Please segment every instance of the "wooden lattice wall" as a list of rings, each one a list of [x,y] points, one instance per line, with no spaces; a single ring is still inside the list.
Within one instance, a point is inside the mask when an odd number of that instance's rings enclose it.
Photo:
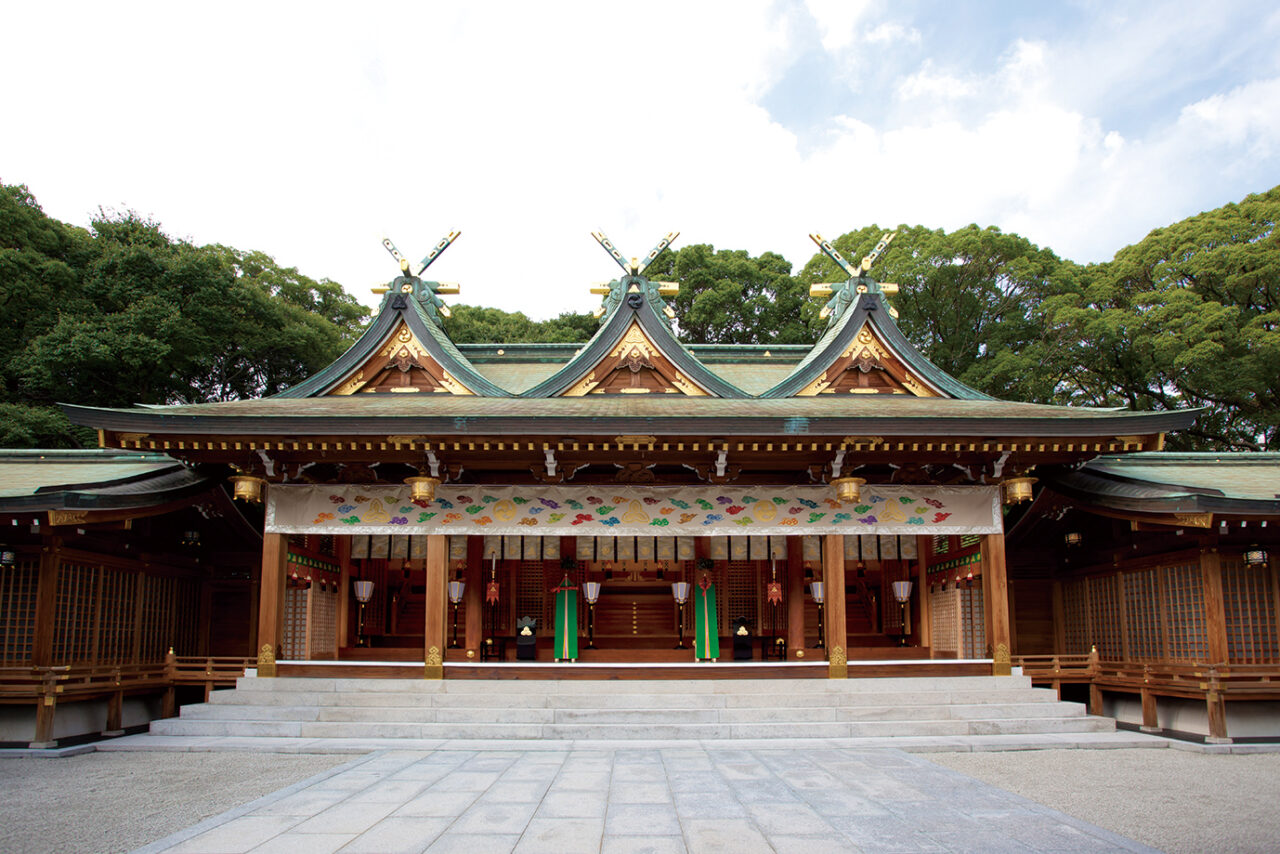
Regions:
[[[148,574],[127,568],[98,564],[80,559],[59,560],[52,656],[52,664],[93,664],[104,665],[160,661],[171,647],[180,654],[195,654],[199,628],[199,582],[190,578]]]
[[[17,666],[30,664],[35,630],[35,619],[38,573],[38,558],[19,555],[16,565],[0,570],[0,665]]]
[[[1225,619],[1229,662],[1245,664],[1268,664],[1280,661],[1280,650],[1278,646],[1274,570],[1270,567],[1252,567],[1244,565],[1242,561],[1223,557],[1222,562]]]
[[[960,658],[984,658],[990,655],[987,648],[986,626],[983,589],[979,584],[959,589],[958,607],[960,614],[959,628],[960,632],[959,647]]]
[[[931,640],[933,650],[939,654],[959,656],[959,591],[955,588],[930,592]]]
[[[1064,654],[1086,654],[1096,644],[1101,659],[1110,660],[1204,662],[1208,655],[1203,580],[1198,561],[1186,560],[1160,566],[1125,569],[1108,574],[1074,579],[1062,583],[1062,598]],[[1224,584],[1228,564],[1224,560]]]

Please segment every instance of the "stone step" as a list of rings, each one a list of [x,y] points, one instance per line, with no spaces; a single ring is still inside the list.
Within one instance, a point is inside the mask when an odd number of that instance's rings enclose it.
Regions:
[[[823,707],[681,708],[556,708],[512,706],[504,707],[431,707],[277,706],[196,704],[182,708],[180,717],[187,720],[409,723],[451,722],[456,723],[587,723],[615,724],[690,723],[808,722],[955,720],[1068,717],[1084,716],[1083,706],[1071,703],[1010,703],[995,705],[919,705]]]
[[[504,707],[512,705],[565,708],[641,708],[774,707],[778,706],[823,707],[858,705],[981,704],[1056,702],[1053,690],[1043,688],[994,691],[943,690],[858,693],[815,693],[797,694],[763,691],[757,687],[750,692],[720,694],[612,693],[605,689],[587,693],[579,689],[558,693],[533,694],[496,688],[488,693],[424,693],[411,691],[315,692],[290,691],[272,692],[257,690],[214,691],[210,699],[211,705],[239,705],[407,707],[438,706],[476,707],[483,706]]]
[[[221,736],[240,737],[476,739],[760,739],[791,738],[930,737],[1108,732],[1114,729],[1113,721],[1103,718],[1054,718],[1034,720],[925,721],[875,721],[871,722],[698,724],[684,723],[612,724],[597,723],[553,724],[515,723],[433,723],[202,721],[171,719],[153,722],[152,733],[158,735],[200,737]]]
[[[635,680],[484,680],[472,679],[436,680],[414,679],[371,679],[283,677],[268,679],[242,677],[237,682],[237,690],[278,693],[292,691],[318,693],[360,693],[368,691],[420,694],[490,694],[496,689],[526,695],[605,692],[615,694],[731,694],[768,692],[789,694],[854,694],[919,690],[939,691],[950,690],[993,691],[1031,689],[1030,678],[1023,676],[954,676],[950,677],[885,677],[841,680],[815,679]]]
[[[1113,720],[1086,716],[1082,705],[1058,702],[1053,691],[1033,688],[1024,677],[944,677],[829,680],[764,680],[680,681],[676,680],[562,681],[277,678],[240,680],[235,690],[214,692],[209,703],[183,707],[179,718],[154,722],[152,732],[159,735],[325,738],[393,738],[604,739],[941,737],[976,735],[1114,732]]]

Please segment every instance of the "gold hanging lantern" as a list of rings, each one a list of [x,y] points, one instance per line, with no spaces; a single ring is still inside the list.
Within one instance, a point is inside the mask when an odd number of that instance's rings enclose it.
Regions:
[[[1032,485],[1037,482],[1037,478],[1025,477],[1015,477],[1004,481],[1003,485],[1004,491],[1004,503],[1010,505],[1030,500],[1032,496]]]
[[[263,497],[263,488],[268,482],[264,479],[249,475],[240,474],[232,477],[233,491],[234,499],[248,501],[261,504]]]
[[[431,477],[407,477],[404,482],[411,486],[411,501],[430,501],[434,499],[437,487],[440,483],[439,478]]]
[[[866,482],[864,478],[848,477],[843,477],[831,480],[831,485],[835,487],[837,498],[840,502],[857,503],[860,499],[860,489]]]

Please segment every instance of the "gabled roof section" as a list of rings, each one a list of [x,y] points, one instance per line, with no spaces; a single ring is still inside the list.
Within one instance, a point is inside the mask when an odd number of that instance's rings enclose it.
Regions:
[[[628,275],[610,283],[606,309],[609,313],[595,336],[581,348],[569,362],[551,376],[523,393],[522,397],[537,398],[624,394],[658,394],[697,397],[743,398],[749,395],[708,369],[675,337],[666,319],[658,313],[662,304],[656,284],[639,275]]]
[[[893,321],[882,292],[873,287],[856,295],[840,315],[836,317],[808,355],[786,378],[760,396],[764,398],[801,397],[829,394],[890,394],[968,400],[992,400],[990,396],[967,386],[928,361],[904,336]]]
[[[437,284],[406,275],[394,280],[377,317],[357,342],[333,363],[301,383],[275,396],[283,398],[301,398],[360,393],[436,393],[466,396],[511,397],[510,393],[484,377],[456,347],[435,320],[439,299],[434,295]]]

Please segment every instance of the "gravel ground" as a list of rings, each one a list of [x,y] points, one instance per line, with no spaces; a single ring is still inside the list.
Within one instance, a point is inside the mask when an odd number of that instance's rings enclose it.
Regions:
[[[1232,755],[1199,754],[1178,750],[1127,749],[1123,750],[1054,750],[989,753],[928,754],[922,757],[1153,847],[1175,854],[1242,852],[1275,852],[1280,850],[1280,754]]]
[[[351,760],[352,756],[231,753],[138,753],[92,753],[63,758],[0,758],[0,851],[9,854],[56,852],[126,852],[190,826],[205,819]]]

